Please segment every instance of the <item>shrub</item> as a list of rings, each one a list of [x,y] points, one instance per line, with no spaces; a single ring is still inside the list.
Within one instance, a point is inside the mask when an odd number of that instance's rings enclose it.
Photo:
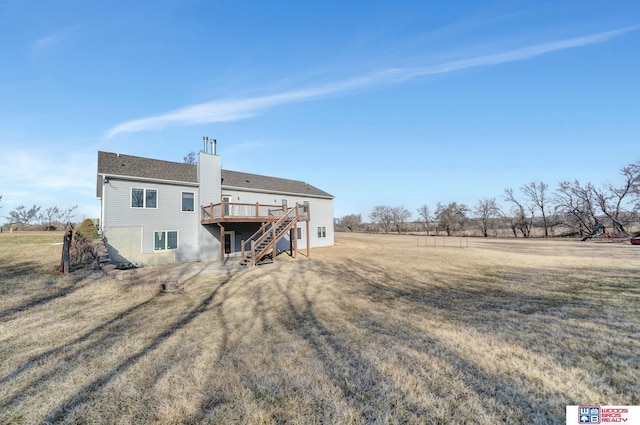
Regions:
[[[76,230],[76,237],[80,236],[83,239],[89,240],[98,239],[99,237],[98,233],[91,219],[85,219],[78,227]]]

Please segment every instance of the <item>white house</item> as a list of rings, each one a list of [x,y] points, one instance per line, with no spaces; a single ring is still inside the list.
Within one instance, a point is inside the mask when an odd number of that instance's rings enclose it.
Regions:
[[[199,152],[196,165],[166,161],[98,151],[97,196],[101,200],[100,228],[113,261],[149,264],[210,259],[223,259],[229,256],[239,256],[238,261],[251,265],[272,257],[274,251],[289,250],[294,256],[299,246],[309,248],[334,245],[333,212],[333,196],[304,182],[232,171],[222,170],[220,157],[212,152]]]

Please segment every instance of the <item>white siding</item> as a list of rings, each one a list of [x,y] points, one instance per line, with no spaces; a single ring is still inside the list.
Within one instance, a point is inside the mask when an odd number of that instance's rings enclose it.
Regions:
[[[281,206],[283,198],[287,200],[288,207],[293,207],[297,203],[302,204],[306,201],[310,205],[311,219],[309,225],[309,231],[310,235],[306,235],[306,223],[299,223],[298,227],[302,228],[302,239],[298,240],[298,247],[303,249],[306,245],[306,238],[310,236],[310,247],[315,247],[330,246],[334,245],[333,206],[333,200],[329,199],[312,197],[307,196],[305,197],[295,195],[269,194],[244,190],[222,188],[222,195],[230,195],[232,203],[245,203],[250,204],[257,203],[268,205]],[[317,227],[326,227],[326,238],[318,238]]]
[[[102,227],[106,237],[122,233],[114,233],[115,229],[133,228],[138,227],[142,228],[141,243],[139,253],[144,254],[142,263],[155,263],[176,260],[193,260],[198,259],[199,200],[197,187],[192,186],[123,180],[114,178],[110,178],[103,188],[103,204],[108,205],[103,214]],[[157,208],[131,208],[131,188],[152,189],[157,190]],[[177,250],[159,251],[154,250],[154,235],[155,231],[177,231],[179,243]],[[182,191],[194,193],[195,197],[194,201],[195,211],[189,212],[182,212]],[[113,249],[129,252],[133,256],[131,244],[122,245],[126,242],[117,236],[114,240],[107,240]]]

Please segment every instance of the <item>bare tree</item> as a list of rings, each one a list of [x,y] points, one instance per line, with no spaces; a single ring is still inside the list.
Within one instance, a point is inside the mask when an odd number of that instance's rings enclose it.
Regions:
[[[483,237],[488,237],[488,231],[494,227],[495,221],[500,215],[500,209],[497,204],[495,198],[485,198],[477,202],[476,206],[474,211],[479,220],[481,230]]]
[[[581,235],[591,233],[596,217],[596,209],[595,189],[591,183],[581,184],[577,179],[572,182],[566,181],[560,182],[555,194],[556,211],[562,214],[564,222]]]
[[[603,189],[593,189],[595,198],[602,212],[611,222],[614,229],[621,234],[627,234],[625,227],[632,221],[634,212],[636,209],[634,205],[627,208],[627,200],[633,197],[636,193],[640,176],[639,170],[640,164],[632,164],[621,169],[620,172],[624,179],[620,186],[616,186],[611,183],[607,183]]]
[[[362,223],[362,219],[360,214],[351,214],[343,217],[337,220],[339,226],[342,230],[346,229],[349,231],[358,231]]]
[[[37,218],[40,224],[45,226],[50,229],[56,226],[63,225],[71,221],[71,217],[75,214],[72,213],[77,209],[77,205],[64,209],[61,209],[56,206],[46,208],[42,213],[38,214]]]
[[[630,164],[626,167],[626,172],[634,176],[632,182],[633,180],[633,185],[631,189],[631,195],[635,202],[633,206],[633,211],[634,215],[640,214],[640,159],[635,162]]]
[[[392,222],[395,227],[397,232],[401,234],[404,230],[404,226],[407,221],[411,216],[411,213],[404,206],[400,206],[391,209],[391,218]]]
[[[637,160],[636,162],[629,165],[623,169],[623,173],[632,176],[632,182],[631,195],[635,202],[632,210],[635,215],[640,214],[640,160]]]
[[[504,191],[504,199],[512,204],[511,211],[511,227],[515,237],[517,237],[517,231],[520,231],[523,237],[527,238],[530,237],[534,215],[531,207],[524,204],[516,198],[511,188],[506,188]]]
[[[637,162],[631,164],[626,167],[626,172],[634,176],[632,180],[633,184],[631,190],[631,196],[632,206],[631,211],[636,220],[640,220],[640,160],[635,161]]]
[[[432,220],[429,207],[426,205],[424,205],[417,209],[417,211],[423,227],[423,229],[427,234],[429,230],[429,225]]]
[[[379,225],[383,232],[388,233],[391,227],[392,219],[392,208],[385,206],[379,206],[374,207],[370,215],[370,220],[374,223]]]
[[[536,182],[534,181],[521,187],[521,189],[525,196],[528,197],[532,204],[535,205],[540,212],[543,220],[544,238],[549,237],[549,229],[550,225],[548,216],[547,215],[547,193],[548,185],[541,181]]]
[[[42,207],[34,205],[32,208],[28,209],[23,205],[19,205],[14,211],[9,212],[9,219],[14,223],[22,225],[26,225],[37,219],[39,211]]]
[[[71,218],[75,215],[74,212],[77,209],[78,205],[74,205],[76,206],[69,207],[63,210],[60,210],[58,215],[57,220],[60,224],[65,224],[71,221]]]
[[[53,228],[56,222],[59,215],[60,215],[60,211],[58,207],[54,205],[54,207],[47,207],[43,213],[39,214],[38,219],[41,224],[45,225],[47,229]]]
[[[467,215],[470,209],[464,204],[457,204],[456,202],[452,202],[445,206],[445,205],[438,203],[436,208],[435,215],[436,220],[438,223],[438,228],[445,231],[448,236],[463,230],[468,218]]]
[[[183,157],[183,163],[187,164],[194,165],[198,162],[197,161],[196,153],[192,151],[193,152],[189,152],[187,155]]]

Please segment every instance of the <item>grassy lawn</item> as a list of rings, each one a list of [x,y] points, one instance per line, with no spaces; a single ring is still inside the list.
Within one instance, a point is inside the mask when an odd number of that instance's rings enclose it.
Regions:
[[[186,281],[183,292],[161,294],[156,283],[126,284],[92,271],[78,271],[64,277],[58,273],[62,234],[40,233],[0,233],[0,423],[161,423],[165,424],[230,423],[266,424],[525,423],[563,423],[566,404],[639,405],[640,397],[640,248],[629,245],[568,241],[471,239],[460,248],[459,239],[429,239],[392,235],[338,234],[335,247],[312,250],[310,259],[304,256],[236,273],[201,276]]]

